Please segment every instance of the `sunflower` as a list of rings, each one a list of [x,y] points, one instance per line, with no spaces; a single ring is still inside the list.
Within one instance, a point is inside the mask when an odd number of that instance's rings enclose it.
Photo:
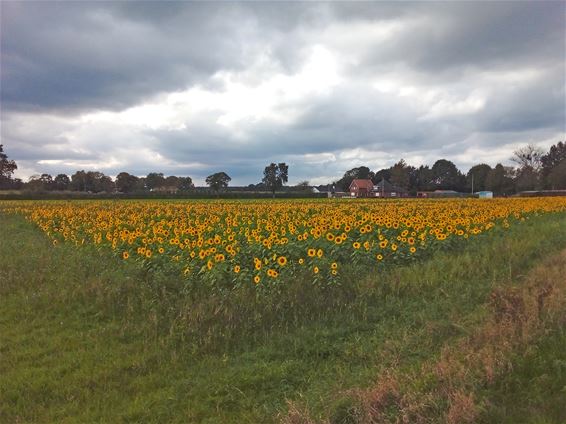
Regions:
[[[125,259],[125,260],[129,258],[129,252],[125,251],[124,251],[122,255],[123,259]]]
[[[287,263],[287,258],[285,256],[282,256],[278,257],[277,261],[280,266],[285,266]]]

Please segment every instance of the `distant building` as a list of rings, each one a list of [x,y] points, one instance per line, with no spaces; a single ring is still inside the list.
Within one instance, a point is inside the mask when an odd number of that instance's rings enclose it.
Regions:
[[[354,179],[350,185],[349,190],[351,197],[385,197],[389,198],[394,197],[408,197],[408,191],[392,184],[386,180],[382,179],[378,184],[374,185],[370,179]]]
[[[534,191],[523,191],[519,192],[516,196],[523,197],[540,197],[545,196],[543,197],[552,196],[566,196],[566,190],[540,190],[536,191],[532,190]]]
[[[392,184],[388,181],[383,178],[380,182],[373,186],[373,197],[408,197],[408,191],[401,187]]]
[[[436,190],[434,191],[423,191],[417,192],[417,197],[422,198],[452,198],[465,197],[470,195],[468,194],[459,192],[452,190]]]
[[[478,198],[493,198],[493,192],[491,191],[479,191],[479,192],[474,193],[478,195]]]
[[[350,192],[352,197],[370,197],[372,193],[373,189],[373,182],[369,179],[354,179],[350,185],[348,191]]]

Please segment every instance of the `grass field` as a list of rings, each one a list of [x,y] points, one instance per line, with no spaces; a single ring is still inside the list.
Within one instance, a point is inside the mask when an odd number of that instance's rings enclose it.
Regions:
[[[566,404],[566,279],[566,213],[536,214],[505,229],[498,228],[406,263],[397,261],[384,272],[359,271],[345,263],[340,285],[303,284],[308,275],[300,271],[271,293],[244,287],[230,292],[212,291],[208,294],[185,289],[180,275],[120,258],[115,252],[88,245],[77,249],[73,243],[56,243],[20,215],[0,214],[0,422],[194,422],[213,423],[326,422],[339,423],[386,422],[404,418],[410,422],[506,422],[565,423],[566,414],[560,405]]]

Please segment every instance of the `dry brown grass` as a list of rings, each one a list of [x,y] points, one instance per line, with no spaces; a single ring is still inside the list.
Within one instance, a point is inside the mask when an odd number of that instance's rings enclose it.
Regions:
[[[566,323],[566,249],[540,264],[519,281],[494,289],[487,300],[488,314],[482,325],[470,331],[468,335],[442,347],[438,358],[426,362],[413,372],[402,373],[390,368],[382,373],[371,388],[360,390],[351,390],[341,394],[359,405],[360,413],[355,421],[360,424],[391,423],[422,423],[443,422],[451,424],[472,423],[477,421],[479,414],[487,400],[479,398],[476,394],[477,388],[494,383],[498,377],[510,369],[510,353],[523,349],[539,337],[549,327]],[[313,423],[306,411],[290,402],[288,415],[281,421],[286,424]]]

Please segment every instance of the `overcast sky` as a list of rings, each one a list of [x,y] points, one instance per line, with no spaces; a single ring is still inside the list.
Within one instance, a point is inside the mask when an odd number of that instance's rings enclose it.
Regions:
[[[442,157],[454,161],[463,172],[476,163],[507,163],[514,149],[529,142],[545,148],[566,138],[565,73],[565,2],[364,2],[334,3],[250,2],[245,3],[131,2],[13,2],[1,0],[1,141],[7,154],[19,164],[16,176],[26,179],[36,173],[72,173],[79,169],[98,170],[113,176],[122,171],[142,176],[150,172],[190,176],[200,185],[211,172],[226,171],[232,178],[232,186],[259,182],[268,162],[287,162],[291,184],[305,179],[317,184],[335,180],[352,167],[365,165],[376,171],[403,158],[412,165],[429,164]]]

